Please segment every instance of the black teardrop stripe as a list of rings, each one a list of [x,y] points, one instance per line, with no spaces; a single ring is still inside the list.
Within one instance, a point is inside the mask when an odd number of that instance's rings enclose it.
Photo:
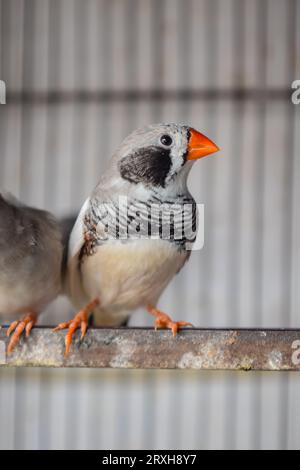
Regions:
[[[170,171],[172,163],[170,155],[170,150],[155,146],[152,146],[140,149],[134,153],[128,155],[121,160],[119,164],[120,173],[123,178],[131,182],[136,183],[142,182],[146,185],[158,186],[165,187],[167,177]]]

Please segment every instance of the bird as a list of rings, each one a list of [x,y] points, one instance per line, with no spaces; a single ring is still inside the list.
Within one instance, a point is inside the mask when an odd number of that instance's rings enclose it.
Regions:
[[[60,323],[53,331],[67,329],[65,340],[65,357],[69,354],[74,333],[77,329],[81,328],[81,340],[85,336],[88,326],[89,315],[93,312],[95,324],[103,326],[120,326],[127,320],[131,312],[140,307],[144,308],[155,317],[155,328],[170,328],[175,336],[180,328],[193,325],[184,321],[173,321],[170,316],[158,309],[157,304],[162,293],[175,274],[179,272],[189,258],[191,251],[190,247],[195,239],[194,234],[189,241],[182,229],[176,238],[176,222],[181,221],[185,205],[191,206],[190,216],[184,222],[189,228],[194,227],[197,220],[196,204],[187,187],[187,178],[193,164],[198,159],[218,151],[219,147],[210,139],[190,126],[171,123],[150,124],[134,131],[123,141],[112,157],[108,167],[101,177],[97,185],[83,204],[69,238],[64,284],[64,290],[78,311],[72,320]],[[167,238],[163,233],[165,215],[160,207],[166,207],[173,212]],[[149,220],[153,232],[153,225],[156,231],[155,236],[149,236]]]
[[[61,291],[63,247],[61,229],[59,224],[51,213],[24,205],[10,194],[1,192],[0,197],[0,316],[6,320],[13,320],[6,333],[10,338],[7,349],[7,354],[11,354],[23,334],[28,338],[33,327],[36,323],[39,315],[44,309]]]

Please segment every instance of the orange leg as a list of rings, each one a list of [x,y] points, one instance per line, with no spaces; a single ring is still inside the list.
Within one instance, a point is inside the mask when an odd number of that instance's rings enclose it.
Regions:
[[[65,356],[67,357],[69,353],[72,342],[74,332],[80,327],[81,329],[81,339],[83,339],[86,333],[88,326],[88,317],[95,307],[99,305],[99,300],[95,299],[78,312],[71,321],[61,323],[52,331],[57,331],[68,328],[68,331],[65,337]]]
[[[176,336],[177,333],[179,328],[181,328],[185,326],[193,326],[191,323],[182,321],[178,321],[176,322],[171,319],[168,315],[161,311],[151,305],[147,305],[147,311],[156,318],[155,321],[155,329],[162,328],[168,328],[172,330],[173,336]]]
[[[8,354],[12,352],[14,348],[19,341],[21,335],[25,329],[26,338],[28,338],[30,334],[31,330],[35,324],[37,320],[37,314],[32,312],[32,313],[25,315],[21,320],[15,321],[11,324],[7,331],[7,336],[9,336],[13,333],[10,340],[7,350]]]

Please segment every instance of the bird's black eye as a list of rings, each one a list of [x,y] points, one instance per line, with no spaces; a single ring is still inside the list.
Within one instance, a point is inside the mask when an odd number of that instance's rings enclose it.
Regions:
[[[166,134],[164,135],[160,138],[160,140],[161,144],[167,147],[170,147],[172,145],[173,141],[171,136]]]

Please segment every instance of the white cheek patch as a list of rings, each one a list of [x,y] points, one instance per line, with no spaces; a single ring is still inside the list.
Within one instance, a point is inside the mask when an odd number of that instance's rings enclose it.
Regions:
[[[170,152],[172,163],[171,169],[169,174],[167,177],[166,182],[170,181],[174,175],[178,173],[182,167],[184,163],[184,158],[187,148],[187,136],[181,132],[177,132],[171,136],[174,138],[174,144]]]

